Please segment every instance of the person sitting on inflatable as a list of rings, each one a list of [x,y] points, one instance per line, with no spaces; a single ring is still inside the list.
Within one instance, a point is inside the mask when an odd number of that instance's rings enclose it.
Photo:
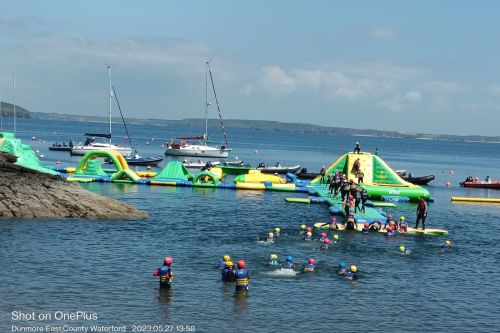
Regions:
[[[288,256],[286,257],[286,261],[282,266],[283,268],[288,269],[292,269],[296,267],[296,266],[293,262],[293,258],[292,256]]]
[[[358,226],[357,225],[356,220],[354,216],[354,213],[350,212],[352,213],[349,213],[349,216],[345,222],[345,229],[348,230],[356,230]]]
[[[282,230],[278,227],[275,227],[274,230],[274,236],[275,238],[280,236],[280,231]]]
[[[387,233],[386,231],[385,236],[390,237],[391,237],[396,235],[395,226],[392,225],[387,228]]]
[[[159,280],[160,288],[165,288],[169,289],[171,288],[171,284],[173,281],[173,275],[172,271],[170,267],[173,263],[173,259],[170,257],[165,257],[163,261],[163,267],[159,268],[153,272],[153,276],[158,276]]]
[[[405,221],[405,217],[403,216],[401,216],[399,221],[397,225],[397,231],[400,233],[407,233],[408,229],[408,226],[406,222]]]
[[[450,240],[446,240],[443,245],[440,246],[440,249],[443,251],[447,251],[451,250],[451,242]]]
[[[338,228],[336,222],[337,222],[336,217],[331,217],[330,221],[329,222],[329,229],[336,229]]]
[[[223,260],[219,262],[217,266],[218,266],[219,269],[224,269],[225,265],[226,262],[231,260],[230,256],[226,254],[226,255],[223,256]]]
[[[348,271],[345,275],[346,278],[350,280],[356,280],[358,279],[357,268],[355,265],[351,265],[350,267],[350,271]]]
[[[347,265],[345,263],[341,262],[338,267],[337,271],[337,275],[345,276],[347,273]]]
[[[279,266],[278,257],[276,254],[271,254],[268,261],[268,265],[271,266]]]
[[[369,225],[369,230],[371,231],[378,232],[382,227],[382,221],[378,220],[377,221],[371,222]]]
[[[304,224],[303,223],[300,227],[299,236],[304,236],[304,235],[306,231],[306,225]]]
[[[392,214],[387,214],[387,218],[386,222],[384,226],[384,230],[385,228],[387,231],[388,226],[394,226],[395,229],[397,225],[397,224],[395,220],[393,219]]]
[[[225,261],[225,266],[223,270],[221,271],[222,279],[225,282],[235,282],[235,273],[233,264],[231,261],[227,261],[226,263]]]
[[[248,272],[246,268],[246,264],[244,260],[239,260],[237,263],[237,268],[239,268],[235,271],[236,291],[247,291],[248,289],[250,277]]]
[[[266,240],[267,243],[274,243],[274,234],[273,232],[269,232]]]
[[[323,243],[320,248],[321,250],[325,250],[329,249],[330,245],[330,240],[329,238],[325,238],[323,241]]]
[[[323,242],[326,237],[327,239],[327,234],[323,232],[324,233],[321,233],[319,238],[318,239],[319,242]]]
[[[314,258],[310,258],[305,266],[303,271],[306,272],[315,272],[316,268],[316,262]]]
[[[311,231],[307,231],[306,235],[304,237],[304,241],[312,241],[312,233]]]

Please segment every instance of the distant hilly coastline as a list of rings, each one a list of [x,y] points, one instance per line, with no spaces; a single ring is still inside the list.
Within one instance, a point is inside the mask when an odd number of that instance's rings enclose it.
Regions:
[[[332,127],[300,123],[292,123],[275,121],[259,120],[224,119],[225,128],[234,128],[264,130],[281,131],[286,131],[300,133],[337,135],[366,136],[392,138],[410,138],[428,140],[465,141],[473,142],[500,143],[500,136],[492,136],[470,135],[465,136],[441,134],[431,134],[412,132],[389,131],[368,129],[359,129]],[[108,122],[108,118],[99,116],[72,115],[53,113],[30,112],[16,105],[17,115],[21,117],[45,120],[74,121],[91,122]],[[205,119],[193,118],[178,120],[125,118],[128,124],[155,126],[186,126],[199,127]],[[12,110],[12,104],[2,102],[2,112],[3,116],[11,116]],[[219,119],[209,119],[209,126],[214,127],[219,125]],[[114,118],[113,122],[121,122],[121,118]]]

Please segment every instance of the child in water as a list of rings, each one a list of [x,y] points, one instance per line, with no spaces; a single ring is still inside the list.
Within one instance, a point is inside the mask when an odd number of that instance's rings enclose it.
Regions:
[[[281,231],[279,227],[275,227],[274,230],[274,236],[275,238],[280,236],[280,231]]]
[[[224,269],[225,265],[225,263],[231,260],[230,256],[226,254],[226,255],[223,256],[222,261],[219,262],[217,266],[218,266],[219,269]]]
[[[336,233],[334,236],[333,234],[333,240],[334,238],[333,243],[335,245],[338,243],[339,237]]]
[[[304,236],[304,235],[306,231],[306,226],[307,225],[303,224],[300,226],[299,235],[300,236]]]
[[[153,276],[158,276],[159,280],[160,288],[165,288],[169,289],[171,288],[171,284],[173,280],[173,275],[172,271],[170,267],[173,263],[173,259],[170,257],[165,257],[163,261],[163,267],[159,268],[153,272]]]
[[[370,229],[369,230],[369,225],[368,223],[364,223],[362,231],[362,233],[367,234],[369,233]]]
[[[399,248],[399,254],[402,255],[408,255],[412,252],[410,250],[405,247],[406,246],[401,245]]]
[[[273,232],[269,232],[266,240],[267,243],[274,243],[274,234]]]
[[[451,242],[450,240],[446,240],[443,245],[440,246],[440,250],[443,251],[450,251],[451,249]]]
[[[292,269],[296,267],[296,266],[293,262],[293,258],[292,256],[288,256],[286,257],[286,261],[282,266],[283,268],[288,269]]]
[[[304,237],[304,241],[312,241],[312,232],[310,231],[308,231]]]
[[[268,261],[268,265],[271,266],[279,266],[278,257],[276,254],[271,254]]]
[[[304,268],[304,272],[315,272],[316,268],[316,262],[314,258],[310,258]]]
[[[392,225],[387,228],[387,233],[386,231],[385,236],[390,237],[392,237],[396,235],[395,229],[396,228]]]
[[[337,271],[337,275],[344,276],[346,275],[347,271],[347,265],[345,263],[341,262],[338,267]]]
[[[330,246],[330,240],[329,238],[325,238],[323,241],[323,243],[320,248],[322,250],[328,250]]]
[[[320,238],[318,238],[319,243],[320,242],[322,242],[327,238],[327,234],[323,232],[323,233],[320,234]]]
[[[399,233],[406,233],[408,230],[408,226],[406,222],[405,221],[405,217],[403,216],[401,216],[397,226],[398,227],[397,229]]]
[[[357,271],[357,267],[355,265],[351,265],[350,270],[345,275],[346,278],[350,280],[357,280],[358,278]]]

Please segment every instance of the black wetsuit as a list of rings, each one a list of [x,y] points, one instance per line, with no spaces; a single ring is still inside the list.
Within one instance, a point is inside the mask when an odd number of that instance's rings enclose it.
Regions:
[[[367,199],[368,198],[367,194],[367,190],[365,189],[364,188],[361,192],[362,211],[363,212],[365,212],[365,208]]]

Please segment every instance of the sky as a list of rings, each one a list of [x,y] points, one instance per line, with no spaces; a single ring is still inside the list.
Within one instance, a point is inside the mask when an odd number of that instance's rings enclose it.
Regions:
[[[112,66],[112,77],[124,114],[129,117],[173,119],[204,118],[205,96],[205,61],[210,61],[222,114],[225,119],[253,119],[308,123],[328,126],[429,133],[499,135],[500,111],[500,2],[496,1],[334,1],[255,0],[167,1],[55,1],[3,1],[0,9],[0,93],[2,100],[20,105],[31,111],[104,116],[108,113],[107,65]],[[218,117],[212,96],[209,117]],[[15,90],[11,87],[14,72]]]

